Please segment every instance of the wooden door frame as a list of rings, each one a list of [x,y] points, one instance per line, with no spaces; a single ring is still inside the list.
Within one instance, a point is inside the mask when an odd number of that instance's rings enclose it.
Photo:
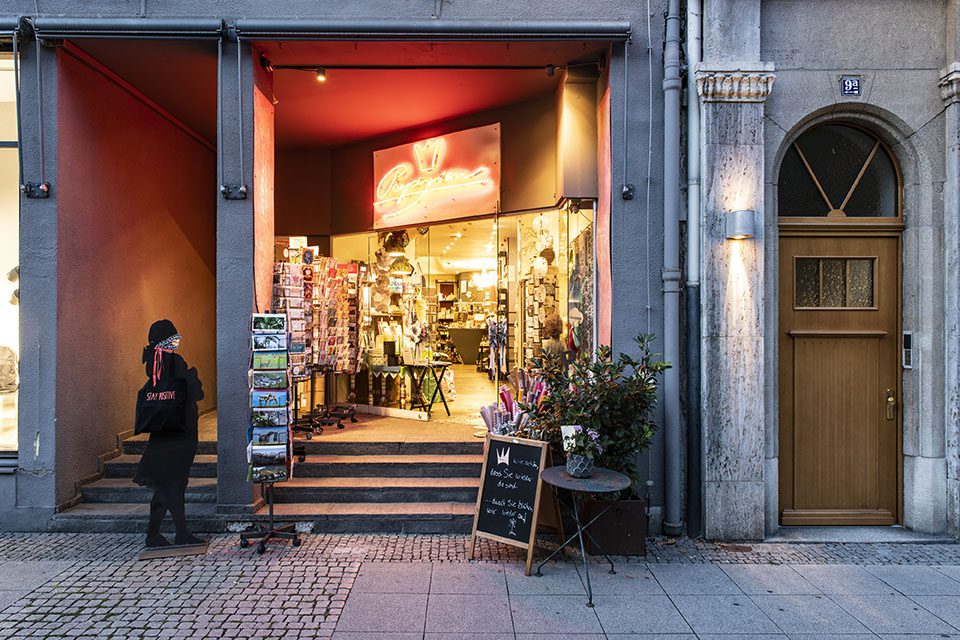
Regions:
[[[903,320],[903,231],[902,212],[898,218],[860,218],[855,221],[850,219],[800,218],[781,218],[778,224],[777,247],[777,268],[778,280],[780,275],[781,248],[780,238],[785,237],[895,237],[897,241],[897,266],[896,270],[897,292],[895,308],[897,352],[902,354]],[[903,415],[904,411],[903,376],[902,364],[898,364],[895,377],[898,402],[896,417],[896,505],[895,524],[902,525],[904,518],[904,488]],[[781,526],[784,493],[782,489],[785,478],[781,471],[784,463],[781,444],[784,436],[784,425],[779,422],[783,391],[778,383],[777,388],[778,408],[777,412],[778,484],[777,525]],[[780,375],[780,355],[782,347],[781,335],[780,298],[784,293],[778,289],[776,334],[777,340],[776,380]]]

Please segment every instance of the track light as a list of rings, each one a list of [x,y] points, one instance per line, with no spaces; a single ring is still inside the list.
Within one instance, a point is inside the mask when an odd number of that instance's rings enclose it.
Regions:
[[[316,72],[316,78],[318,82],[325,82],[327,78],[326,73],[326,69],[322,67],[317,67]]]

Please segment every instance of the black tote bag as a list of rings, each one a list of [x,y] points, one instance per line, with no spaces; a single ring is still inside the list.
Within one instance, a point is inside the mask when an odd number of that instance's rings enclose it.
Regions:
[[[146,433],[184,433],[186,429],[186,410],[187,392],[186,381],[177,379],[165,371],[154,386],[149,378],[137,394],[135,434]]]

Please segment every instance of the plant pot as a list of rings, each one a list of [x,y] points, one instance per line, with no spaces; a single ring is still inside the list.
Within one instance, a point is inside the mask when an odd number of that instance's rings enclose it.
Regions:
[[[639,499],[621,500],[595,522],[589,529],[597,544],[609,555],[646,556],[646,537],[648,525],[645,500]],[[611,504],[602,500],[587,500],[582,503],[581,512],[581,522],[588,522]],[[588,553],[599,554],[600,550],[587,538]]]
[[[591,476],[594,466],[594,462],[593,458],[577,454],[569,454],[566,461],[566,468],[568,473],[575,478],[586,478]]]

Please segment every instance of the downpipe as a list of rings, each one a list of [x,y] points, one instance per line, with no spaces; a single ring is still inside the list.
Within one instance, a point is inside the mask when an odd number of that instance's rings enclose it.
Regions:
[[[663,387],[664,409],[665,501],[663,528],[667,535],[675,536],[682,534],[681,501],[680,395],[679,383],[680,361],[679,337],[680,327],[680,292],[681,276],[679,244],[680,182],[680,107],[682,86],[680,60],[681,46],[679,0],[670,0],[665,24],[664,71],[663,87],[664,101],[664,204],[663,213],[664,245],[662,278],[664,301],[664,359],[673,366],[665,371]]]

